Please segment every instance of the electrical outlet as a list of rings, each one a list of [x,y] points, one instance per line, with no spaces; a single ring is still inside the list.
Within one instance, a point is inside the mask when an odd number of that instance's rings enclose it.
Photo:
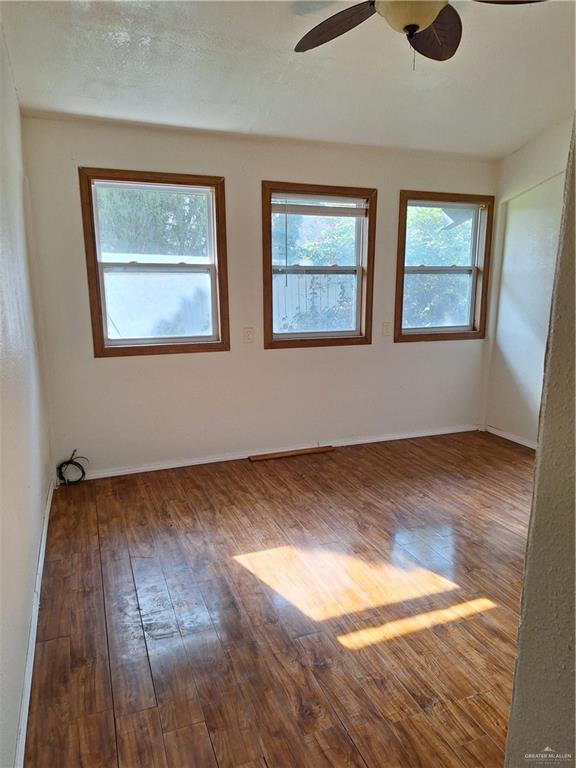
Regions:
[[[392,331],[391,330],[392,326],[392,322],[383,322],[382,325],[382,336],[391,336]]]
[[[243,327],[243,343],[248,344],[253,343],[255,339],[255,331],[254,327]]]

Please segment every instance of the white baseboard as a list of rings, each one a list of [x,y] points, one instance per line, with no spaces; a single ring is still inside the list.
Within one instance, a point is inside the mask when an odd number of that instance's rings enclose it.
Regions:
[[[264,453],[297,450],[308,447],[316,447],[320,445],[331,445],[339,447],[370,443],[381,442],[472,431],[479,430],[479,425],[460,425],[451,427],[403,433],[389,433],[381,435],[357,436],[339,439],[329,439],[310,445],[301,444],[286,446],[253,447],[241,451],[184,459],[172,460],[144,465],[103,469],[87,470],[86,479],[93,479],[118,476],[198,465],[244,459],[257,453]]]
[[[30,699],[35,650],[42,580],[49,519],[53,493],[55,486],[51,480],[44,509],[43,527],[38,557],[34,592],[28,646],[22,696],[21,701],[18,732],[14,768],[22,768],[24,764],[28,712]]]
[[[492,426],[486,425],[484,429],[486,431],[496,435],[502,438],[522,445],[535,450],[537,447],[537,441],[530,440],[498,429]]]
[[[460,426],[448,427],[439,429],[423,430],[413,432],[395,433],[388,433],[384,435],[372,436],[364,436],[339,440],[331,440],[330,444],[341,447],[372,443],[383,442],[424,437],[444,435],[463,432],[478,431],[479,425],[458,425]]]

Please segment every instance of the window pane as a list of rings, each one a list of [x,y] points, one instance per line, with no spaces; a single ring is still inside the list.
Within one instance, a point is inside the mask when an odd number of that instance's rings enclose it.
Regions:
[[[288,253],[287,264],[292,265],[319,266],[355,266],[360,250],[357,239],[360,235],[363,220],[345,216],[323,216],[317,215],[272,213],[272,262],[276,265],[286,265],[286,245]]]
[[[108,338],[112,340],[132,340],[144,338],[163,339],[172,337],[201,336],[213,336],[212,319],[211,279],[209,273],[157,272],[130,272],[107,270],[104,274],[104,285],[106,301],[106,318]]]
[[[473,245],[475,213],[477,206],[450,204],[425,204],[409,203],[407,210],[407,219],[405,261],[406,266],[418,266],[422,265],[433,266],[466,266],[474,264],[474,249]]]
[[[176,190],[172,188],[163,189],[152,185],[114,184],[106,182],[96,182],[93,187],[97,218],[99,245],[99,260],[106,262],[127,262],[132,261],[166,263],[207,263],[213,261],[212,234],[212,196],[210,190],[188,187]]]
[[[285,333],[339,331],[356,331],[356,274],[342,275],[296,275],[274,274],[273,279],[273,330],[274,334]]]
[[[404,280],[403,329],[416,328],[466,326],[470,325],[472,276],[468,274],[413,274],[407,273]]]

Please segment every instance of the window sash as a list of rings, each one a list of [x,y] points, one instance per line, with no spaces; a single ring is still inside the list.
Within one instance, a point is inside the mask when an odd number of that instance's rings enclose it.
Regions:
[[[220,176],[126,170],[105,168],[79,167],[80,197],[85,249],[90,313],[94,358],[220,351],[230,350],[229,329],[227,264],[225,220],[225,179]],[[116,307],[116,298],[122,301],[116,319],[126,343],[106,338],[107,334],[117,336],[118,328],[111,325],[108,331],[102,275],[107,263],[100,265],[100,221],[104,210],[101,206],[98,217],[99,195],[107,186],[123,191],[129,205],[136,205],[134,198],[144,190],[151,196],[161,193],[174,193],[171,200],[164,200],[161,209],[169,214],[171,205],[181,208],[187,196],[199,204],[194,209],[202,221],[201,232],[206,234],[203,242],[191,237],[182,250],[177,244],[178,240],[167,233],[157,237],[161,244],[153,247],[139,232],[134,233],[139,246],[124,246],[123,241],[130,241],[130,232],[122,230],[122,220],[116,216],[112,219],[114,239],[104,256],[111,269],[141,269],[139,277],[126,275],[126,285],[122,284],[122,276],[106,273],[109,307]],[[179,295],[194,298],[194,289],[199,282],[202,292],[202,301],[189,321],[183,322],[188,316],[181,311]],[[155,301],[155,287],[160,283],[167,288],[166,302]],[[129,285],[134,279],[147,284],[148,294],[139,294],[140,286]],[[173,316],[179,326],[164,322],[157,327],[156,319],[168,320]],[[163,337],[156,336],[157,332],[195,335]],[[192,268],[192,273],[176,274],[173,269]],[[144,272],[153,268],[164,270],[163,275]],[[194,274],[194,268],[207,269],[208,273]],[[122,242],[123,253],[112,253]],[[139,334],[152,335],[151,339],[136,338]],[[132,250],[142,250],[150,253],[130,254]],[[147,307],[142,300],[146,297],[151,302]],[[207,268],[214,262],[213,271]],[[150,213],[157,209],[153,204]],[[110,198],[105,204],[114,203]]]
[[[119,181],[97,179],[92,182],[93,188],[108,188],[125,189],[145,191],[157,190],[165,192],[165,191],[187,195],[193,194],[209,196],[213,200],[214,191],[214,187],[192,185],[149,182]]]
[[[216,221],[215,198],[214,188],[204,187],[122,181],[94,180],[91,185],[96,188],[109,188],[150,191],[154,190],[189,195],[202,195],[208,198],[209,219],[207,230],[207,252],[211,261],[207,264],[197,264],[175,261],[183,256],[173,256],[174,261],[165,263],[159,262],[142,262],[135,259],[128,262],[103,261],[100,240],[100,228],[97,195],[93,195],[93,218],[95,230],[95,239],[101,302],[103,339],[105,347],[113,347],[186,344],[218,342],[220,338],[218,292],[218,279],[216,263],[215,232]],[[195,272],[210,274],[211,315],[213,334],[198,336],[172,336],[164,338],[154,337],[126,337],[119,339],[111,339],[108,334],[108,317],[104,279],[104,273],[113,271],[140,273],[166,272],[179,273]]]
[[[368,220],[368,208],[349,208],[334,206],[320,206],[279,203],[272,198],[271,214],[288,214],[292,213],[314,215],[333,215],[338,217],[347,216],[356,218],[355,235],[355,256],[356,264],[351,266],[329,265],[310,266],[286,263],[282,265],[271,263],[272,281],[276,275],[355,275],[355,309],[354,328],[350,330],[333,330],[286,332],[272,331],[272,339],[314,339],[348,337],[360,337],[362,333],[364,258],[366,246],[366,228]],[[272,313],[274,313],[274,297],[272,292]],[[335,198],[343,203],[346,199]],[[367,206],[367,201],[362,200],[363,205]],[[353,202],[359,202],[355,199],[349,199]],[[288,259],[288,252],[284,256]]]
[[[333,266],[322,266],[314,267],[295,265],[282,266],[272,265],[272,280],[275,275],[345,275],[355,275],[355,328],[350,330],[336,330],[283,332],[273,331],[273,339],[284,339],[346,337],[359,337],[362,333],[361,323],[362,319],[362,283],[364,272],[363,266],[359,265],[347,267]]]
[[[364,261],[364,255],[366,250],[367,236],[367,230],[368,220],[366,211],[366,215],[361,217],[356,217],[355,228],[355,267],[360,267]],[[284,267],[293,266],[303,267],[305,265],[292,265],[288,264],[288,253],[284,253]],[[272,270],[281,265],[274,263],[274,249],[271,245],[271,250]],[[272,210],[271,214],[285,214],[284,210],[276,211]],[[332,268],[330,267],[320,267],[323,269]],[[270,225],[272,227],[272,220]],[[285,219],[285,225],[287,224]],[[341,268],[339,265],[337,268]]]
[[[428,266],[406,266],[404,269],[405,274],[415,273],[426,274],[470,274],[476,271],[479,268],[475,266],[448,266],[444,267]]]
[[[480,205],[458,204],[450,205],[450,207],[460,207],[465,209],[472,210],[472,222],[469,255],[469,264],[465,265],[452,265],[445,269],[468,268],[472,269],[478,264],[478,260],[480,249],[481,227],[481,211],[485,209]],[[442,205],[437,202],[421,200],[423,201],[409,201],[406,213],[406,240],[408,233],[408,223],[407,214],[408,208],[413,207],[421,208],[425,207],[436,208],[442,208]],[[445,267],[435,267],[435,265],[414,265],[410,266],[406,265],[406,241],[404,246],[404,271],[406,272],[415,268],[434,268],[441,269]]]
[[[425,335],[431,333],[447,333],[468,332],[474,329],[473,323],[468,325],[456,326],[431,326],[412,328],[403,327],[402,332],[404,334]]]
[[[448,333],[472,331],[475,325],[478,280],[480,270],[478,265],[482,236],[482,217],[481,212],[486,208],[482,204],[476,205],[455,202],[449,203],[450,207],[469,209],[473,210],[472,231],[470,241],[470,265],[461,265],[441,266],[429,265],[409,266],[404,263],[404,275],[413,274],[466,274],[471,276],[469,317],[468,324],[460,326],[442,326],[406,327],[402,317],[402,334]],[[407,209],[412,206],[417,207],[443,207],[441,202],[430,200],[410,200],[407,205]],[[404,287],[402,293],[402,302],[404,299]],[[404,261],[407,254],[404,250]]]
[[[103,331],[105,347],[117,347],[145,345],[157,345],[216,342],[220,340],[217,267],[214,263],[201,265],[180,263],[176,264],[147,263],[135,262],[106,262],[98,261]],[[213,332],[211,335],[193,336],[145,337],[125,337],[118,339],[111,339],[108,335],[108,316],[106,304],[106,293],[104,285],[104,276],[106,272],[159,273],[202,273],[210,275],[211,315]]]
[[[182,194],[195,194],[190,190],[198,190],[198,193],[208,197],[209,220],[207,230],[207,253],[210,263],[216,263],[217,259],[216,246],[216,201],[214,188],[151,183],[128,182],[122,181],[109,181],[93,180],[92,185],[93,190],[99,188],[111,188],[149,191],[153,190],[174,192]],[[99,213],[96,194],[92,194],[92,213],[93,217],[97,262],[102,263],[102,252],[100,238],[100,230]],[[175,259],[167,264],[176,264],[187,263],[175,260],[188,257],[165,254],[156,254]],[[145,264],[134,259],[131,263]],[[109,264],[114,262],[104,262]]]
[[[306,339],[339,338],[356,338],[360,336],[361,332],[357,330],[328,330],[324,331],[310,331],[288,332],[274,332],[272,337],[276,340],[285,339],[289,340]]]
[[[264,349],[326,346],[371,343],[374,247],[377,190],[368,188],[262,181],[262,200],[264,296]],[[339,220],[336,234],[345,233],[339,248],[339,239],[331,236],[332,225]],[[306,290],[312,281],[318,290],[316,299]],[[296,232],[295,219],[301,218],[304,230],[300,229],[303,239]],[[284,225],[290,228],[287,249],[282,230]],[[322,219],[330,231],[314,227],[315,217],[320,225]],[[305,330],[287,330],[291,324]],[[296,237],[294,248],[290,248],[289,241]],[[311,307],[318,310],[317,314],[308,314]],[[319,247],[317,254],[313,244],[316,239]],[[340,296],[346,296],[345,303],[341,303]]]
[[[410,267],[404,267],[404,275],[411,274],[465,274],[471,276],[469,317],[469,324],[458,326],[432,326],[408,327],[404,325],[404,315],[402,319],[402,332],[405,334],[446,333],[470,331],[474,329],[474,322],[476,311],[476,298],[478,279],[480,269],[476,266],[464,266],[436,267],[432,266]],[[404,301],[404,288],[403,286],[402,301]]]
[[[273,274],[321,274],[356,274],[362,272],[362,267],[358,265],[354,266],[314,266],[292,265],[282,266],[277,264],[272,266],[272,270]]]
[[[485,338],[493,222],[494,218],[494,197],[489,195],[401,190],[396,275],[394,334],[394,342],[476,339]],[[409,215],[413,208],[441,208],[455,220],[469,220],[472,215],[469,245],[461,255],[465,260],[464,264],[441,265],[439,258],[435,258],[433,253],[426,253],[427,264],[418,264],[417,250],[410,251],[410,263],[407,264],[407,249],[410,234]],[[437,275],[436,283],[447,282],[440,279],[442,275],[455,277],[456,289],[460,295],[460,283],[465,283],[468,294],[470,315],[462,317],[462,304],[457,305],[459,315],[457,320],[468,324],[448,326],[436,325],[412,328],[405,325],[405,312],[410,312],[409,318],[426,322],[416,310],[416,315],[410,311],[419,294],[412,291],[410,306],[405,306],[405,292],[412,289],[407,280],[414,283],[414,276],[419,274],[430,276]],[[449,209],[458,209],[467,211],[466,215],[453,215]],[[438,285],[438,299],[445,286]],[[444,318],[439,314],[438,323]]]

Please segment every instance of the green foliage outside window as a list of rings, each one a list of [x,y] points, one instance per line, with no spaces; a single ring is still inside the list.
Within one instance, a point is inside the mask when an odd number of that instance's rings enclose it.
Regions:
[[[472,262],[472,241],[473,213],[472,208],[443,206],[409,205],[407,211],[405,258],[405,265],[410,267],[425,266],[469,266]],[[412,274],[406,273],[404,284],[403,327],[411,328],[466,326],[470,319],[471,285],[472,276],[464,274]]]
[[[281,316],[274,331],[289,333],[315,331],[353,330],[355,326],[355,278],[350,275],[334,275],[291,275],[287,278],[277,276],[274,282],[274,299],[281,308]],[[274,265],[327,266],[354,266],[356,262],[356,220],[352,217],[318,216],[274,213],[272,217],[272,252]]]
[[[209,212],[208,195],[157,190],[147,190],[124,188],[96,188],[101,251],[105,253],[154,254],[170,256],[186,256],[207,257]]]
[[[101,256],[104,261],[139,261],[138,256],[145,263],[150,261],[168,263],[185,259],[189,262],[208,263],[209,259],[210,198],[204,191],[199,193],[156,189],[138,189],[127,185],[123,187],[95,187]],[[153,337],[183,337],[211,333],[211,298],[209,290],[203,285],[180,297],[177,308],[174,309],[174,284],[159,273],[156,277],[124,275],[125,284],[110,283],[107,289],[107,322],[111,336],[121,338],[131,335],[125,329],[150,322],[145,335]]]
[[[209,198],[204,194],[110,187],[96,189],[101,252],[111,254],[151,254],[208,259]],[[273,264],[280,265],[287,263],[305,266],[353,266],[356,262],[356,220],[352,217],[316,216],[274,213],[272,217],[272,242]],[[472,209],[410,205],[407,212],[406,265],[462,266],[471,264]],[[293,332],[313,329],[328,330],[343,330],[355,328],[354,290],[349,276],[299,276],[300,287],[284,299],[286,308],[279,330]],[[470,278],[464,275],[406,275],[403,314],[405,327],[429,327],[467,324],[469,315],[470,301]],[[191,312],[191,306],[182,306],[178,318],[174,318],[180,333],[188,324],[185,319]],[[172,321],[167,318],[161,330],[166,333]]]

